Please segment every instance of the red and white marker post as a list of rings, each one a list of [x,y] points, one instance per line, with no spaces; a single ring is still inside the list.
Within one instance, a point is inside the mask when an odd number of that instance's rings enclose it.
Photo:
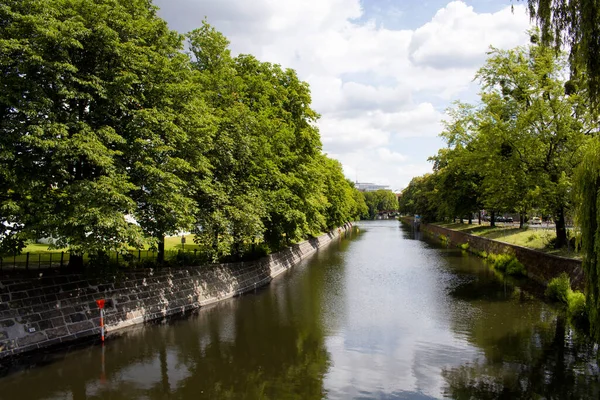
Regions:
[[[96,300],[96,302],[100,310],[100,318],[101,336],[101,340],[103,343],[105,339],[104,322],[104,311],[103,311],[105,304],[105,300],[103,299],[99,299],[101,300]]]

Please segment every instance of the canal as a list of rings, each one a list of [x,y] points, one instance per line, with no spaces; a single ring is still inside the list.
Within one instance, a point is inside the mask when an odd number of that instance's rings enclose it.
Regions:
[[[222,302],[186,319],[137,329],[107,343],[106,347],[88,346],[27,361],[27,366],[15,366],[0,378],[0,399],[325,399],[433,399],[600,398],[597,347],[575,331],[555,308],[539,300],[541,289],[527,282],[508,280],[491,270],[481,259],[422,237],[395,221],[360,222],[360,232],[333,244],[255,293]]]

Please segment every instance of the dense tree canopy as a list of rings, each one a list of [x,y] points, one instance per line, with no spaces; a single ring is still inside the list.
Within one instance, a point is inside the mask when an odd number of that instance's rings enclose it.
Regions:
[[[184,52],[185,37],[169,29],[149,0],[3,0],[0,5],[0,86],[0,243],[2,252],[19,250],[28,238],[51,236],[74,253],[100,253],[148,243],[157,244],[161,255],[165,236],[192,229],[212,260],[249,251],[262,242],[272,249],[310,235],[314,235],[358,217],[362,212],[358,193],[344,177],[340,164],[323,155],[308,85],[298,79],[295,71],[259,61],[249,55],[230,56],[227,39],[206,23],[187,35],[191,55]]]
[[[396,195],[392,192],[388,190],[381,189],[376,191],[363,193],[366,205],[368,210],[368,214],[363,216],[373,219],[379,213],[383,211],[394,211],[398,210],[398,201]]]
[[[573,174],[582,157],[581,149],[589,139],[593,128],[587,117],[584,96],[565,92],[565,62],[551,50],[534,42],[531,46],[509,50],[492,50],[488,59],[477,75],[482,84],[481,103],[477,106],[458,103],[450,112],[450,118],[442,135],[448,143],[448,149],[443,149],[434,158],[434,175],[412,182],[406,192],[403,212],[421,212],[432,219],[469,215],[482,209],[500,212],[517,212],[524,216],[533,207],[553,216],[556,222],[557,248],[566,245],[565,214],[569,208]],[[416,192],[431,199],[427,202],[414,198]],[[431,187],[423,194],[423,187],[426,181]]]

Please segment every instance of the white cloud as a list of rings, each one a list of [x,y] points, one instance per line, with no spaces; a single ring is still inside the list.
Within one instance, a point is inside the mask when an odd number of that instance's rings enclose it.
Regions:
[[[381,161],[382,160],[386,162],[403,162],[407,160],[407,158],[405,155],[395,152],[391,151],[387,148],[380,148],[376,150]]]
[[[528,23],[528,17],[520,7],[514,15],[508,7],[494,14],[476,14],[472,8],[461,1],[455,1],[450,3],[444,8],[438,11],[431,21],[416,30],[413,35],[409,47],[410,60],[416,65],[431,67],[437,69],[464,68],[476,68],[485,61],[485,53],[491,44],[500,47],[512,47],[523,42],[524,28]]]
[[[405,186],[411,177],[431,170],[425,159],[414,159],[406,149],[394,147],[395,138],[420,138],[436,136],[441,130],[442,111],[451,99],[473,94],[476,89],[472,82],[475,72],[484,62],[489,44],[505,49],[526,43],[529,21],[523,5],[515,5],[513,14],[509,6],[495,13],[478,13],[462,1],[454,1],[439,10],[431,10],[431,20],[415,30],[392,30],[373,21],[361,24],[355,22],[363,13],[360,0],[257,0],[250,2],[246,0],[156,0],[160,13],[174,28],[184,33],[198,26],[204,17],[230,39],[233,53],[253,53],[259,60],[277,63],[297,70],[300,78],[310,82],[314,109],[323,116],[318,123],[325,151],[341,161],[349,178],[354,179],[358,169],[360,179],[395,186]],[[435,154],[437,148],[430,148],[429,155]]]

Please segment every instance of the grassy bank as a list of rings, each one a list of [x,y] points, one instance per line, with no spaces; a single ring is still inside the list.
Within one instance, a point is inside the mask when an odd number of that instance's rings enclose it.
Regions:
[[[551,254],[565,257],[581,259],[581,255],[572,249],[554,249],[552,244],[556,236],[554,229],[534,228],[525,228],[521,229],[511,225],[491,227],[490,225],[483,225],[460,223],[436,223],[436,225],[446,228],[511,244],[529,248]]]

